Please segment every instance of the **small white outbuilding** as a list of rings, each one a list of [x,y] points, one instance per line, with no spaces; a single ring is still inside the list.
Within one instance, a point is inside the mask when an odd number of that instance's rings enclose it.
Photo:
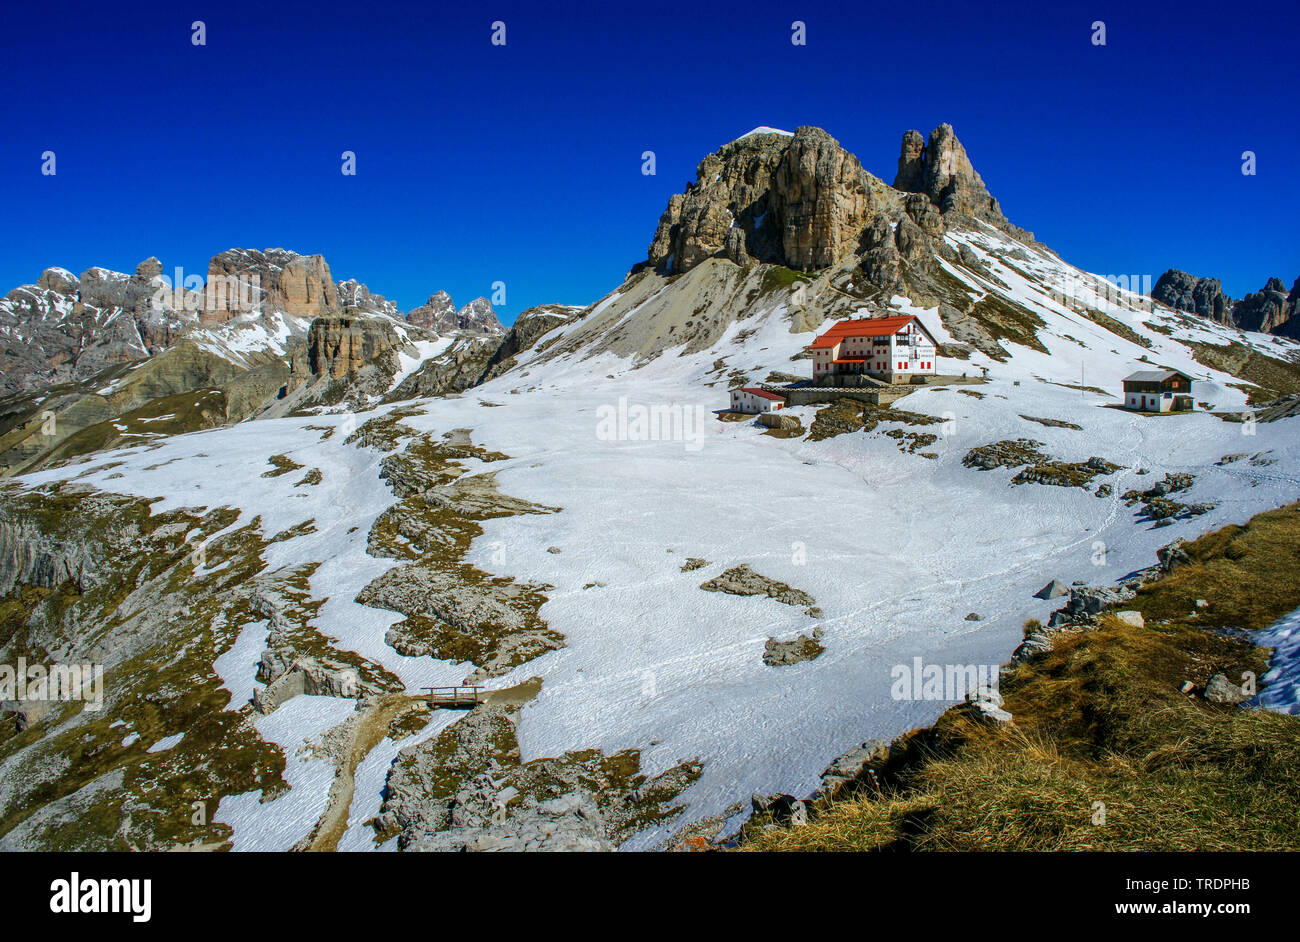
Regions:
[[[773,412],[784,408],[786,397],[778,393],[757,387],[744,387],[731,390],[731,412],[754,414]]]
[[[1187,411],[1195,408],[1191,389],[1193,380],[1190,376],[1179,371],[1168,369],[1138,371],[1128,376],[1123,381],[1126,408],[1137,411],[1156,412]]]

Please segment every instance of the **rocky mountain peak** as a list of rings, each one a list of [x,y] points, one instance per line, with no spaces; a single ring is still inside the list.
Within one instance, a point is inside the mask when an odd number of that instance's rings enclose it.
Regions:
[[[1198,277],[1181,270],[1170,269],[1158,278],[1151,292],[1152,299],[1172,309],[1189,313],[1243,330],[1270,333],[1293,338],[1300,337],[1300,277],[1288,292],[1282,279],[1270,276],[1263,288],[1235,301],[1223,293],[1219,278]]]
[[[888,187],[870,174],[832,136],[818,127],[802,126],[793,135],[760,129],[728,144],[699,163],[696,182],[688,185],[685,193],[674,195],[660,220],[649,250],[649,262],[672,272],[686,272],[705,259],[722,255],[743,266],[756,261],[806,270],[831,265],[855,251],[858,237]]]
[[[1229,323],[1232,300],[1223,293],[1220,280],[1216,278],[1199,278],[1185,271],[1170,269],[1159,277],[1152,289],[1151,295],[1154,300],[1173,309],[1197,314],[1202,317],[1223,323]]]
[[[917,130],[909,130],[903,134],[902,145],[894,187],[907,192],[923,192],[925,188],[925,171],[924,152],[926,145],[925,137]]]
[[[78,278],[66,269],[54,267],[44,270],[37,282],[37,287],[43,290],[52,291],[59,295],[70,296],[75,295],[80,283]]]
[[[345,309],[354,309],[359,312],[381,314],[395,318],[401,317],[397,304],[383,296],[370,291],[367,285],[354,279],[347,279],[336,284],[340,305]]]
[[[894,188],[905,191],[923,193],[943,214],[956,213],[980,219],[1005,229],[1009,225],[999,206],[974,168],[965,149],[950,124],[944,123],[930,133],[928,142],[923,142],[920,131],[909,130],[903,136]]]
[[[429,297],[424,304],[408,312],[405,317],[412,325],[441,333],[449,329],[455,318],[456,306],[447,291],[439,290]]]
[[[504,328],[497,317],[489,300],[480,296],[458,310],[448,292],[440,290],[428,298],[425,304],[407,313],[407,320],[412,324],[444,335],[457,331],[463,331],[486,334],[504,334]]]
[[[1024,242],[1033,237],[1010,225],[974,168],[950,124],[942,124],[926,139],[915,129],[904,133],[896,180],[892,188],[869,172],[824,129],[803,125],[791,134],[761,127],[719,149],[699,163],[696,180],[670,199],[647,253],[650,264],[668,273],[685,273],[707,258],[724,257],[744,267],[755,262],[781,265],[803,271],[824,270],[865,251],[881,237],[871,229],[883,219],[891,229],[908,216],[919,231],[942,233],[945,219],[972,218],[991,223]],[[910,230],[901,238],[915,241]]]
[[[484,297],[477,297],[456,312],[457,327],[462,330],[466,330],[479,333],[497,334],[504,333],[504,328],[497,316],[490,301]]]
[[[135,270],[135,277],[140,280],[147,281],[162,274],[163,268],[161,261],[157,258],[152,256],[138,264]]]

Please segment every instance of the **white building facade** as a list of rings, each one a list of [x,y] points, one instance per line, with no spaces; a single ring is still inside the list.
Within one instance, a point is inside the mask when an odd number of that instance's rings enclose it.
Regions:
[[[1148,370],[1134,373],[1123,380],[1125,407],[1136,411],[1157,412],[1189,411],[1195,408],[1194,400],[1191,389],[1193,380],[1186,374],[1173,370]]]
[[[937,354],[938,344],[933,335],[914,314],[840,321],[816,339],[809,348],[812,355],[814,381],[828,380],[838,376],[866,374],[888,382],[907,382],[915,375],[937,375]]]
[[[784,396],[758,387],[745,387],[731,390],[731,412],[754,414],[773,412],[783,408],[786,400]]]

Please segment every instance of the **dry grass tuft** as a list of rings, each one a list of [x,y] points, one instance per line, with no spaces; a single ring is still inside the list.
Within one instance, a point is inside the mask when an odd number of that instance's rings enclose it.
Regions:
[[[859,792],[815,810],[808,823],[794,828],[752,821],[743,836],[742,849],[785,851],[940,850],[1298,850],[1300,840],[1300,720],[1266,711],[1233,708],[1179,692],[1186,680],[1200,688],[1219,671],[1236,680],[1246,670],[1262,676],[1267,653],[1227,627],[1260,628],[1300,605],[1300,508],[1300,503],[1259,515],[1243,527],[1228,527],[1186,545],[1191,562],[1144,589],[1126,608],[1140,608],[1149,624],[1138,630],[1103,614],[1094,630],[1060,635],[1053,649],[1004,678],[1001,688],[1015,723],[1000,729],[975,724],[962,710],[951,710],[915,738],[924,744],[876,790]]]

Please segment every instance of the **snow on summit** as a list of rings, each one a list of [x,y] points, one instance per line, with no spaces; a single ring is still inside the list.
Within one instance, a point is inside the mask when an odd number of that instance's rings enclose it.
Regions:
[[[738,141],[751,136],[763,134],[772,134],[789,137],[794,137],[793,132],[766,126],[759,126],[734,139],[731,143]]]

